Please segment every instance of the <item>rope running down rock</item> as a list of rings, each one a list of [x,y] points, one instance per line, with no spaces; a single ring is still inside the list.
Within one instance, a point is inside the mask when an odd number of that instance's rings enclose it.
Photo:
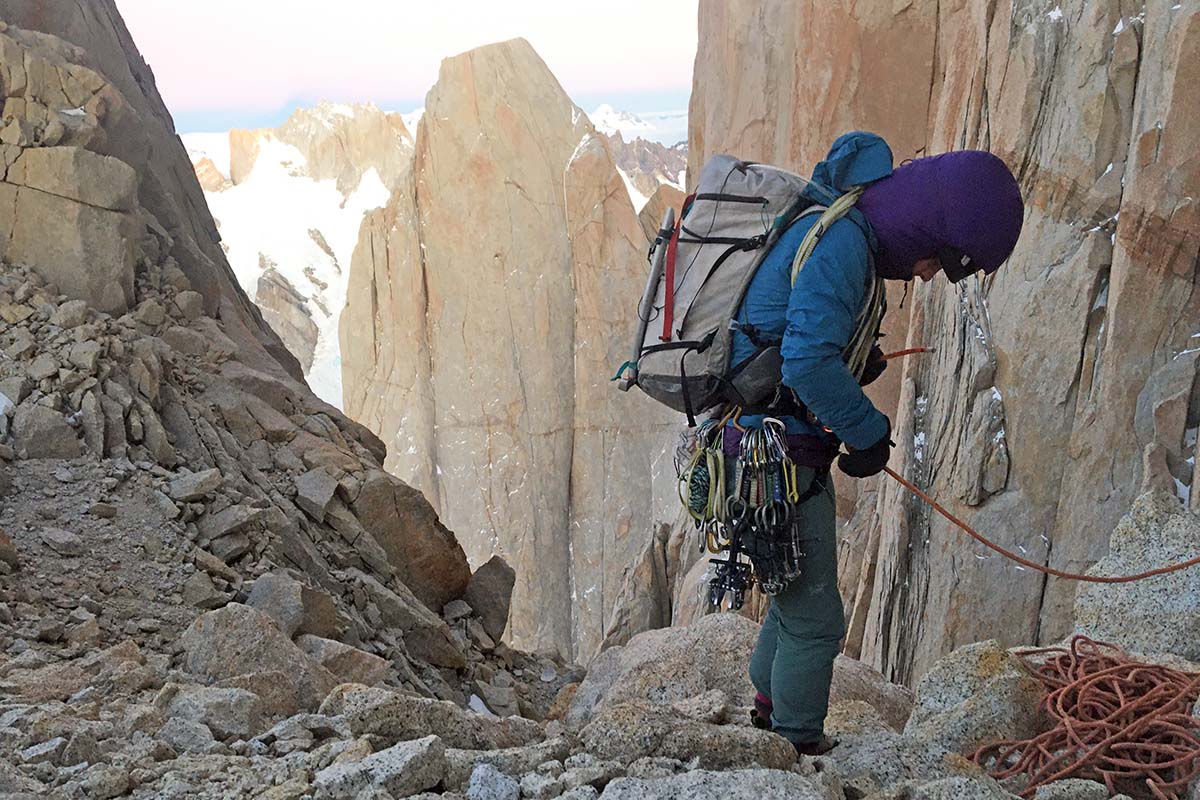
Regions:
[[[1030,799],[1042,785],[1072,777],[1104,782],[1111,795],[1121,791],[1158,800],[1179,800],[1192,781],[1200,777],[1200,722],[1193,707],[1200,692],[1200,675],[1132,660],[1118,647],[1075,635],[1068,646],[1019,651],[1023,664],[1049,691],[1041,704],[1054,722],[1052,729],[1026,740],[1001,742],[981,747],[972,758],[998,780],[1023,776],[1029,781],[1019,795]]]
[[[1200,564],[1200,556],[1172,565],[1162,567],[1131,575],[1117,576],[1095,576],[1067,572],[1034,562],[996,544],[981,534],[964,521],[947,511],[934,499],[890,468],[885,466],[884,471],[905,488],[924,501],[945,518],[977,541],[996,552],[1016,562],[1039,572],[1061,578],[1094,583],[1126,583],[1183,570]]]

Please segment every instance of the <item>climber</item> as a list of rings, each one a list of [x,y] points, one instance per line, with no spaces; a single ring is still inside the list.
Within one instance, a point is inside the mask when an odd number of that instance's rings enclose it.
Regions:
[[[787,737],[801,754],[821,754],[834,745],[823,733],[834,660],[846,629],[837,579],[834,490],[828,471],[841,443],[849,450],[836,458],[842,472],[857,479],[875,475],[886,466],[892,446],[890,420],[871,403],[860,387],[879,377],[887,363],[875,345],[858,381],[843,358],[867,298],[871,269],[884,280],[933,280],[940,271],[955,284],[974,273],[993,274],[1013,251],[1022,226],[1023,206],[1016,180],[1000,158],[983,151],[959,151],[910,161],[891,172],[891,151],[873,134],[855,133],[844,136],[813,174],[842,193],[836,177],[853,174],[856,159],[878,158],[882,145],[890,175],[868,185],[851,213],[826,230],[793,283],[793,259],[815,216],[802,217],[783,234],[755,273],[740,309],[731,360],[734,365],[756,354],[758,337],[781,339],[783,392],[767,407],[745,409],[724,428],[725,454],[736,453],[741,430],[762,427],[764,419],[777,418],[786,425],[788,450],[798,467],[799,488],[816,490],[797,510],[804,528],[804,573],[774,596],[750,663],[750,675],[757,692],[753,722]]]

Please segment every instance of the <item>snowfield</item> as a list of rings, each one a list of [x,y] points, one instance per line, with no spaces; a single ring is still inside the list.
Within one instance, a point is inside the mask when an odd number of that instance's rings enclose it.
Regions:
[[[238,281],[251,297],[256,299],[259,279],[266,269],[273,266],[306,300],[306,306],[319,331],[313,365],[308,374],[309,384],[318,396],[340,408],[342,404],[341,361],[337,326],[345,300],[350,263],[364,213],[386,205],[391,194],[374,169],[367,171],[356,190],[344,199],[333,180],[315,181],[305,174],[306,159],[297,149],[268,137],[247,180],[222,192],[205,193],[213,216],[217,219],[228,257]],[[221,162],[211,154],[219,151],[207,134],[183,136],[190,153],[205,153],[221,168],[228,169],[228,136]],[[333,254],[326,252],[311,231],[319,232]]]
[[[618,132],[628,141],[638,137],[663,144],[669,147],[687,139],[687,109],[677,110],[642,112],[638,114],[617,110],[608,104],[601,104],[588,116],[597,130],[607,135],[611,135]]]

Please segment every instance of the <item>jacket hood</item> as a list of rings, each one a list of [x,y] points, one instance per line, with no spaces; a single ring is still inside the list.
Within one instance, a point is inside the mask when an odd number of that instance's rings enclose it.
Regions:
[[[943,248],[951,247],[966,253],[984,273],[994,272],[1012,253],[1021,232],[1024,209],[1017,181],[1001,159],[985,151],[958,151],[910,161],[866,189],[857,205],[874,230],[879,244],[875,269],[884,278],[910,280],[916,261],[935,256]]]
[[[855,187],[867,185],[885,178],[893,173],[893,154],[885,140],[877,134],[864,131],[852,131],[839,136],[834,142],[825,159],[817,164],[813,171],[812,178],[804,192],[809,201],[826,206],[830,205],[843,194]],[[856,208],[852,208],[846,216],[862,229],[867,238],[870,249],[874,251],[878,249],[878,242],[864,214]]]

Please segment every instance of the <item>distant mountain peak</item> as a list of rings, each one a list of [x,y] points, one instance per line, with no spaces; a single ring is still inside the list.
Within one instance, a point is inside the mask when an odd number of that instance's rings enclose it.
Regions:
[[[620,132],[625,134],[638,131],[653,131],[655,126],[643,120],[630,112],[617,110],[612,105],[605,103],[597,107],[589,116],[595,128],[600,132],[609,135]]]

